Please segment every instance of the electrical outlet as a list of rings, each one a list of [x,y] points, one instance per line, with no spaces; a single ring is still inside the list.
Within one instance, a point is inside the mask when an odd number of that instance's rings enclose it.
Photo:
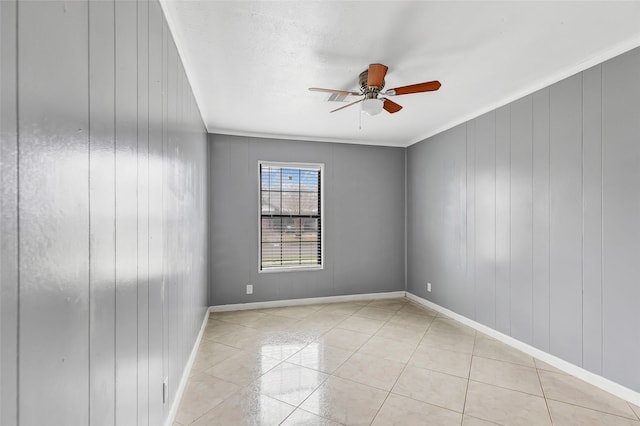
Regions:
[[[247,285],[246,286],[246,294],[253,294],[253,285],[249,284]]]
[[[167,401],[168,397],[168,377],[165,377],[165,378],[162,385],[162,397],[163,403],[164,405]]]
[[[427,287],[427,292],[431,292],[431,283],[429,282],[427,282],[426,289]]]

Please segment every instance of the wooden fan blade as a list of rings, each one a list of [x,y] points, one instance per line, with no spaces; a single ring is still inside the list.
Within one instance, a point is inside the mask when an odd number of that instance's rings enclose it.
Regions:
[[[399,111],[403,108],[402,106],[390,100],[385,98],[384,100],[383,107],[387,112],[391,113],[395,113]]]
[[[400,95],[416,93],[431,91],[436,91],[441,87],[441,83],[438,81],[431,81],[412,85],[404,86],[388,90],[385,94],[388,95]]]
[[[361,102],[365,99],[364,98],[362,99],[361,99],[352,103],[346,105],[338,108],[331,111],[329,112],[332,113],[343,109]]]
[[[310,88],[307,90],[315,92],[333,93],[337,94],[348,95],[358,96],[361,94],[358,92],[349,91],[332,89],[316,88]]]
[[[381,87],[388,69],[388,67],[382,64],[370,64],[368,71],[368,77],[367,86],[374,86],[379,88]]]

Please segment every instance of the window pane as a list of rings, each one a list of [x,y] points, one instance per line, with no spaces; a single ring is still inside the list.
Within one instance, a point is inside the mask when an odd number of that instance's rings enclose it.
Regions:
[[[300,191],[308,191],[316,193],[318,192],[319,172],[314,170],[300,170]]]
[[[319,211],[319,202],[318,198],[317,193],[300,192],[300,215],[317,215]]]
[[[300,193],[296,192],[282,192],[282,214],[289,215],[295,215],[299,214]]]
[[[281,242],[281,218],[262,218],[261,222],[262,224],[262,242]]]
[[[273,191],[262,191],[261,196],[261,212],[264,214],[280,214],[281,210],[280,201],[281,203],[281,193]]]
[[[290,169],[282,168],[282,191],[299,191],[300,173],[300,169]]]

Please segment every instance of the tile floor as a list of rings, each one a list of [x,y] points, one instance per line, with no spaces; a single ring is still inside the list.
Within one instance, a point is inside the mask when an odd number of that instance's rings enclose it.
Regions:
[[[233,425],[457,425],[471,426],[492,425],[640,425],[640,408],[600,390],[453,320],[402,299],[289,307],[211,314],[174,426]]]

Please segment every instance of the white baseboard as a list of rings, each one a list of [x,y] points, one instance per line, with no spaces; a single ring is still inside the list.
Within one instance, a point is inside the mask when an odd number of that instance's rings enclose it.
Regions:
[[[438,312],[489,336],[544,362],[599,388],[634,404],[640,406],[640,393],[639,393],[617,383],[570,363],[555,356],[536,348],[470,319],[463,316],[425,299],[408,292],[406,292],[406,297],[410,300]]]
[[[173,401],[172,402],[168,417],[165,421],[165,426],[171,426],[174,424],[183,395],[191,372],[192,367],[196,357],[202,337],[208,321],[211,308],[208,308],[205,313],[201,327],[193,347],[186,365],[185,365],[181,379]]]
[[[405,291],[397,291],[393,292],[375,293],[363,294],[345,295],[321,297],[298,299],[293,299],[273,301],[244,303],[213,306],[209,308],[211,312],[219,312],[243,310],[271,308],[293,306],[297,306],[326,303],[354,302],[355,301],[368,301],[380,299],[405,297]]]

